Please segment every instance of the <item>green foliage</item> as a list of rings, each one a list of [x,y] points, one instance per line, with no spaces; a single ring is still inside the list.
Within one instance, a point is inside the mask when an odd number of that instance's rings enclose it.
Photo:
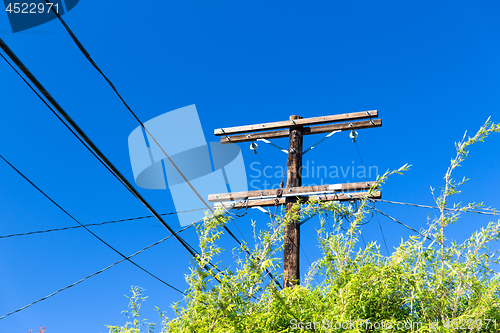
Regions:
[[[152,333],[156,324],[147,322],[147,319],[139,320],[140,314],[140,309],[143,301],[147,300],[147,296],[143,296],[144,289],[136,286],[132,286],[131,291],[133,296],[126,296],[129,300],[129,311],[123,311],[126,317],[133,321],[127,322],[124,327],[112,326],[107,325],[110,333],[141,333],[141,327],[147,326],[147,332]],[[163,315],[160,311],[160,316],[164,316]]]
[[[445,175],[445,185],[436,200],[440,213],[432,220],[428,221],[428,228],[402,241],[390,256],[382,256],[379,245],[373,242],[361,249],[358,244],[362,224],[370,210],[370,200],[364,199],[357,205],[333,202],[325,203],[317,202],[297,203],[289,214],[270,220],[267,229],[258,232],[254,230],[255,245],[251,249],[247,243],[234,250],[236,270],[223,269],[220,264],[208,267],[208,262],[214,262],[222,250],[217,244],[225,224],[231,219],[221,212],[206,218],[202,225],[197,226],[200,243],[201,255],[194,260],[190,274],[186,276],[189,287],[185,301],[187,306],[173,305],[177,317],[170,320],[162,314],[162,332],[294,332],[303,331],[326,332],[455,332],[467,329],[478,332],[493,332],[500,327],[500,275],[489,268],[492,263],[499,263],[498,251],[490,251],[488,244],[499,239],[500,221],[494,222],[474,233],[461,244],[445,239],[445,228],[456,221],[463,212],[474,209],[483,209],[481,204],[471,203],[463,206],[459,204],[448,207],[449,198],[460,193],[459,188],[467,179],[457,182],[452,177],[453,172],[468,156],[470,144],[483,140],[491,133],[500,132],[500,125],[491,123],[489,119],[474,137],[463,140],[456,144],[457,153]],[[310,268],[301,286],[280,290],[268,276],[266,269],[281,280],[281,255],[285,225],[298,217],[303,218],[316,213],[320,215],[321,224],[317,236],[322,255]],[[110,327],[110,333],[139,333],[140,329],[138,301],[142,299],[142,291],[132,288],[133,294],[130,301],[132,322],[122,327]],[[390,176],[408,170],[409,166],[405,166],[380,176],[370,192],[376,191]],[[327,231],[325,215],[335,219],[334,227]],[[312,285],[312,279],[319,279],[320,283]],[[337,324],[354,323],[345,328]],[[344,229],[345,220],[350,224]]]

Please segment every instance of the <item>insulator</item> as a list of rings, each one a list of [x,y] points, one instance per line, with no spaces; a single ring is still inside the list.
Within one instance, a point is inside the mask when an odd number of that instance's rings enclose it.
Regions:
[[[250,150],[254,151],[254,153],[258,153],[257,152],[258,145],[254,142],[252,141],[250,146]]]
[[[349,135],[350,137],[353,141],[354,143],[357,137],[358,137],[358,133],[356,131],[352,130],[351,131]]]

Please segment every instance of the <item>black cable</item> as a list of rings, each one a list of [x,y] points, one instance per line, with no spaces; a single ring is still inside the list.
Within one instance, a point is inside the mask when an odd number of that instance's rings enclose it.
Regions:
[[[373,211],[373,209],[370,217],[366,222],[360,223],[358,225],[362,226],[367,224],[372,221],[374,213]]]
[[[170,157],[164,150],[154,137],[144,125],[143,123],[135,113],[126,102],[109,78],[105,75],[99,67],[93,60],[91,56],[72,31],[61,16],[55,11],[54,12],[55,14],[82,53],[93,66],[101,75],[107,82],[111,88],[122,102],[127,109],[140,125],[147,133],[155,143],[160,149],[183,179],[190,187],[197,196],[209,209],[213,214],[213,211],[199,193],[180,170]],[[51,3],[47,0],[44,0],[47,2],[45,3]]]
[[[7,45],[0,37],[0,47],[23,72],[60,114],[82,138],[85,142],[88,149],[89,147],[93,150],[93,154],[101,163],[106,164],[106,168],[150,211],[153,215],[183,246],[196,260],[197,251],[193,247],[176,234],[154,209],[137,191],[120,172],[98,148],[57,102]],[[159,144],[144,126],[130,108],[129,109],[144,129],[151,137],[160,148],[179,173],[210,211],[214,213],[212,209],[203,199],[170,158]],[[8,62],[6,58],[2,56],[5,60],[28,85],[33,90],[34,90],[13,66]],[[241,247],[241,243],[224,224],[224,228],[238,243]],[[214,279],[221,283],[221,281],[217,276],[212,275]],[[48,105],[37,92],[37,96],[48,106]],[[58,116],[58,118],[69,129],[66,123]],[[203,268],[209,272],[211,270],[205,265]],[[281,289],[280,283],[271,275]],[[217,269],[209,260],[208,262],[209,265]],[[108,83],[114,88],[114,87],[108,79]],[[72,129],[71,131],[75,136],[76,134]],[[60,20],[63,19],[56,13]],[[49,107],[53,113],[55,111]],[[248,251],[245,252],[252,256]],[[79,138],[82,143],[84,142]],[[91,231],[86,229],[93,234]]]
[[[54,110],[42,97],[17,70],[4,56],[1,52],[0,55],[7,63],[30,88],[39,98],[66,127],[92,154],[110,173],[128,189],[130,193],[137,197],[137,196],[133,189],[126,179],[123,181],[124,178],[120,178],[108,165],[106,161],[104,161],[88,146],[86,142],[81,139],[78,135]],[[31,81],[35,80],[34,83],[41,91],[48,100],[52,103],[52,100],[48,96],[52,98],[50,95],[22,63],[12,51],[12,55],[7,52],[4,46],[8,49],[8,47],[0,37],[0,46],[23,71]],[[196,250],[192,246],[186,242],[184,247],[188,250],[198,254]],[[167,228],[171,233],[171,234],[178,238],[171,230]],[[58,108],[58,104],[53,106],[60,111]],[[18,63],[16,62],[16,58],[20,62]],[[209,264],[214,267],[210,262]],[[2,42],[5,45],[1,45]],[[28,72],[32,76],[28,75]],[[160,222],[164,222],[161,219]],[[55,104],[57,102],[54,100]],[[138,199],[142,202],[140,198]],[[37,85],[37,81],[39,85]],[[166,225],[162,223],[164,226]],[[155,215],[152,216],[156,217]]]
[[[154,243],[125,258],[118,261],[108,266],[107,267],[87,276],[79,280],[78,281],[58,290],[48,295],[29,304],[7,314],[1,317],[0,316],[0,320],[6,317],[23,310],[37,303],[47,299],[57,294],[78,284],[94,276],[99,274],[120,263],[131,258],[148,249],[163,242],[173,235],[169,235],[161,240]],[[178,231],[177,233],[184,231],[193,226],[192,224]],[[177,291],[181,293],[186,296],[186,294],[178,289],[173,287]]]
[[[65,118],[79,133],[85,139],[85,143],[75,132],[54,110],[7,59],[0,52],[0,55],[7,63],[30,88],[39,98],[80,142],[84,145],[101,164],[105,166],[108,171],[118,180],[152,212],[154,217],[158,219],[171,233],[171,236],[173,236],[196,258],[192,253],[197,251],[189,244],[180,241],[181,238],[168,227],[161,218],[158,218],[158,214],[145,204],[143,199],[128,182],[119,172],[115,173],[108,164],[116,171],[118,171],[106,158],[76,124],[72,120],[52,97],[44,88],[41,84],[20,60],[10,49],[0,37],[0,46],[19,67],[25,74],[54,106]],[[87,144],[89,140],[92,148],[97,150],[97,155]],[[216,267],[214,265],[209,262],[212,267]],[[215,275],[215,279],[220,282],[219,280]],[[103,159],[99,158],[103,155]],[[205,266],[204,268],[208,270]]]
[[[31,85],[22,75],[5,57],[1,52],[0,55],[5,61],[16,73],[26,84],[38,97],[51,111],[65,126],[87,149],[105,168],[107,168],[110,173],[121,182],[121,181],[111,170],[96,154],[78,135],[59,115],[35,89]]]
[[[360,231],[360,235],[362,239],[363,243],[366,249],[367,246],[364,238],[361,232]]]
[[[270,176],[268,176],[266,171],[266,167],[263,162],[259,154],[258,153],[257,148],[254,152],[258,159],[260,163],[263,170],[263,173],[266,178],[270,178]]]
[[[302,245],[303,244],[300,244],[300,248],[302,251],[308,262],[310,267],[312,267],[312,264],[307,255],[305,250]],[[320,283],[318,279],[317,278],[316,274],[314,274],[314,278],[318,284],[319,285]]]
[[[222,201],[218,201],[221,203],[221,206],[227,214],[232,215],[234,215],[239,218],[240,217],[242,217],[247,214],[247,210],[243,215],[238,215],[230,213],[223,204]],[[245,242],[248,244],[248,242],[238,226],[234,220],[235,219],[231,219],[231,220],[235,226]]]
[[[354,143],[356,147],[358,153],[359,159],[360,157],[360,161],[361,165],[363,163],[362,160],[362,159],[359,148],[356,141],[354,141]]]
[[[156,211],[140,194],[121,173],[99,149],[78,125],[73,120],[36,78],[1,38],[0,39],[0,47],[21,70],[26,76],[50,103],[77,133],[94,152],[94,156],[98,156],[100,160],[106,164],[108,171],[114,174],[125,187],[145,206],[166,229],[175,237],[188,252],[195,258],[198,253],[183,239],[177,235],[174,231],[163,219]],[[203,203],[212,211],[206,202]],[[58,117],[61,121],[63,120],[59,117]]]
[[[156,279],[161,282],[173,289],[178,291],[178,289],[169,284],[129,259],[123,254],[101,238],[85,226],[63,208],[42,190],[37,186],[26,176],[19,170],[1,155],[0,154],[0,158],[4,161],[15,171],[43,195],[64,213],[94,236],[96,238],[115,252],[131,263],[135,266]]]
[[[16,69],[0,52],[1,56],[18,75],[54,114],[70,131],[106,168],[120,182],[153,213],[153,216],[157,218],[186,249],[196,258],[193,253],[199,254],[189,243],[182,244],[184,240],[176,235],[162,219],[155,215],[155,211],[152,211],[145,201],[131,185],[119,172],[114,166],[99,150],[93,143],[73,121],[53,98],[44,88],[41,84],[6,44],[0,37],[0,46],[19,67],[25,74],[51,103],[76,130],[85,139],[85,143],[74,131],[52,108]],[[91,148],[86,144],[90,142]],[[92,150],[92,149],[96,149],[98,154]],[[216,267],[215,266],[209,262],[212,267]]]
[[[328,213],[325,213],[325,214],[327,218],[327,220],[326,221],[330,229],[330,232],[333,233],[333,231],[332,227],[330,223],[330,217]],[[335,216],[335,213],[334,214]]]
[[[374,207],[371,208],[392,220],[397,223],[420,235],[421,236],[432,241],[432,238],[428,237],[429,236],[424,235],[418,231],[407,225],[399,221],[385,213]]]
[[[356,147],[358,154],[358,155],[360,159],[360,164],[364,164],[363,163],[360,151],[357,143],[355,139],[354,138],[353,142]],[[367,222],[361,223],[359,224],[361,225],[365,225],[369,223],[373,218],[373,210],[370,218]],[[365,246],[366,248],[366,243],[362,234],[361,235],[362,239]],[[365,181],[368,181],[366,176],[366,172],[365,175]],[[385,243],[385,239],[384,237],[384,241]]]
[[[411,203],[401,202],[392,201],[381,199],[369,199],[371,200],[389,203],[393,204],[404,205],[412,206],[422,208],[437,209],[441,209],[440,207],[434,206],[424,205]],[[470,210],[447,208],[445,206],[444,210],[468,213],[473,213],[487,215],[491,215],[496,216],[500,214],[495,210],[491,211],[487,211],[483,212],[484,211]]]
[[[371,200],[389,203],[393,204],[406,205],[422,208],[441,209],[440,207],[434,206],[425,205],[410,203],[402,202],[398,202],[381,199],[369,199]],[[473,210],[465,210],[449,208],[444,208],[444,210],[471,213],[482,214],[487,215],[491,215],[495,216],[498,215],[498,212],[494,210],[492,212],[490,211],[485,212]],[[356,141],[354,141],[354,143],[357,149],[361,164],[362,164],[362,159],[358,145]],[[367,180],[366,175],[365,173],[365,180]]]
[[[389,252],[385,237],[381,224],[378,214],[378,213],[376,210],[376,214],[378,222],[382,235],[385,246],[388,256],[390,256],[390,252]],[[373,213],[373,210],[372,211]]]
[[[415,232],[425,238],[431,241],[435,242],[436,240],[423,234],[410,227],[385,213],[381,211],[374,207],[371,208],[374,209],[382,214],[395,222],[404,226],[410,230],[414,231]],[[484,265],[480,263],[479,263],[483,268],[493,273],[499,274],[495,271]],[[460,257],[461,257],[465,259],[467,258],[462,254],[460,252]],[[447,249],[449,248],[446,245],[442,244],[443,247]]]
[[[60,228],[56,228],[44,230],[34,231],[23,233],[12,234],[6,235],[0,235],[0,239],[13,237],[30,235],[35,234],[46,233],[56,231],[62,231],[66,230],[82,228],[82,226],[73,226]],[[138,220],[155,217],[151,215],[150,216],[146,216],[124,219],[111,221],[107,221],[98,223],[87,224],[83,225],[87,227],[90,226],[99,226],[101,225],[117,223],[129,221]],[[175,212],[163,213],[162,216],[177,214],[194,211],[204,210],[206,208],[200,208],[202,209],[197,209]]]
[[[107,82],[111,88],[122,102],[124,105],[144,130],[160,149],[179,174],[201,201],[211,212],[213,214],[213,210],[201,196],[191,183],[185,176],[166,152],[159,143],[144,125],[143,123],[122,97],[114,85],[93,60],[88,52],[60,15],[54,11],[57,17],[82,53],[93,66],[102,76]],[[234,240],[241,246],[242,244],[224,224],[223,227]],[[282,290],[282,287],[271,273],[270,275]],[[245,252],[251,256],[251,253],[245,249]],[[186,244],[186,249],[189,249]],[[44,0],[48,3],[50,1]]]

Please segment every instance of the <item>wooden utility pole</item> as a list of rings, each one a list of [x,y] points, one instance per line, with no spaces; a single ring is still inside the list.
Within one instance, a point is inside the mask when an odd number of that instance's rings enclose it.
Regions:
[[[300,283],[300,213],[291,212],[292,207],[297,200],[297,197],[286,197],[286,215],[290,219],[285,228],[283,257],[284,277],[284,287],[290,287]],[[302,183],[302,163],[303,141],[303,126],[295,126],[290,127],[288,156],[287,163],[287,188],[297,187],[301,187]],[[293,115],[289,117],[291,121],[303,118],[299,116]]]
[[[372,189],[375,182],[364,182],[302,187],[302,155],[313,147],[303,152],[303,136],[322,133],[330,133],[327,137],[337,132],[382,126],[381,119],[371,119],[378,117],[378,112],[374,110],[360,112],[308,118],[292,115],[289,120],[276,122],[216,129],[213,134],[220,136],[222,144],[255,141],[262,141],[269,143],[268,139],[289,137],[289,150],[284,152],[288,153],[286,188],[281,188],[277,190],[263,190],[215,194],[209,195],[208,200],[215,203],[215,207],[221,206],[227,209],[263,206],[285,205],[287,224],[285,228],[283,261],[284,273],[284,287],[292,287],[300,283],[299,255],[300,245],[300,211],[292,212],[292,207],[299,197],[306,200],[313,199],[323,201],[351,201],[366,198],[381,198],[380,191],[365,192]],[[339,122],[339,124],[321,125],[321,124]],[[368,120],[356,121],[362,119],[370,119]]]

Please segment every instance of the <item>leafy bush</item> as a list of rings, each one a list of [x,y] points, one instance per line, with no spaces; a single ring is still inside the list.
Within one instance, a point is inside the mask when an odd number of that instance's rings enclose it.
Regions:
[[[498,261],[498,251],[490,251],[488,244],[499,239],[500,221],[494,222],[474,233],[461,244],[447,240],[444,230],[456,221],[463,212],[480,209],[492,211],[474,203],[463,205],[455,204],[449,207],[449,198],[460,193],[459,188],[467,179],[457,182],[452,178],[453,171],[467,158],[470,145],[482,140],[492,133],[500,131],[500,125],[492,123],[488,120],[475,136],[463,139],[455,145],[457,153],[445,175],[445,185],[436,199],[439,215],[429,221],[426,229],[402,242],[390,256],[383,256],[378,245],[374,241],[362,249],[356,250],[363,223],[372,207],[370,200],[364,199],[357,205],[334,202],[323,203],[317,202],[297,203],[287,215],[271,219],[267,230],[254,231],[256,244],[252,249],[245,243],[237,250],[236,271],[208,266],[208,262],[215,262],[222,249],[216,245],[224,226],[232,217],[219,212],[214,216],[209,216],[197,228],[200,241],[200,256],[193,260],[191,272],[186,278],[189,285],[184,308],[177,303],[173,307],[177,316],[170,320],[162,316],[162,332],[290,332],[303,331],[326,332],[454,332],[468,329],[479,332],[494,332],[500,328],[500,275],[489,268]],[[296,287],[279,290],[265,270],[280,278],[281,258],[285,225],[299,218],[303,218],[318,213],[322,224],[317,233],[322,256],[312,264],[303,284]],[[110,332],[140,332],[139,322],[135,320],[124,327],[110,327]],[[406,170],[410,167],[406,165],[399,169],[380,176],[370,191],[374,191],[392,175]],[[335,222],[333,228],[326,230],[325,215],[334,217]],[[320,284],[311,285],[312,278],[320,278]],[[351,221],[345,230],[342,221]],[[140,309],[131,303],[133,312]]]

